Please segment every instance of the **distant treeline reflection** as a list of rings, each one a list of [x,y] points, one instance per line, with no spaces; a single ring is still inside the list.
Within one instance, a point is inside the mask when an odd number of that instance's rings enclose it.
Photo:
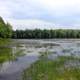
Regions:
[[[46,39],[59,38],[80,38],[80,30],[68,29],[61,29],[51,30],[53,29],[49,30],[45,29],[43,30],[39,29],[31,30],[28,29],[24,30],[19,30],[13,31],[12,38],[19,39]]]

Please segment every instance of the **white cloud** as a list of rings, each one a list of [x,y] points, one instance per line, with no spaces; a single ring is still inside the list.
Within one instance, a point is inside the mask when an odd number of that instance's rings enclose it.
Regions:
[[[47,10],[45,11],[49,12],[47,13],[53,16],[60,16],[68,14],[68,15],[78,13],[80,13],[80,0],[4,0],[6,1],[2,0],[4,1],[1,0],[0,3],[0,9],[3,13],[3,15],[6,14],[7,16],[7,13],[9,17],[9,14],[11,18],[11,14],[9,13],[14,13],[16,10],[16,12],[20,12],[27,13],[28,15],[28,13],[32,16],[34,16],[35,13],[36,15],[43,12],[39,12],[45,10]],[[17,14],[12,14],[12,16],[15,15]]]
[[[11,12],[10,12],[8,7],[7,6],[5,2],[3,4],[3,1],[0,1],[0,16],[3,16],[1,17],[6,18],[10,16],[11,14]]]
[[[67,24],[75,25],[75,24],[77,25],[78,24],[79,26],[80,22],[80,0],[7,0],[3,1],[5,0],[0,0],[0,16],[1,16],[6,20],[12,19],[11,20],[10,22],[14,25],[18,25],[18,26],[22,25],[20,26],[24,25],[24,27],[27,25],[33,24],[34,26],[35,27],[31,26],[31,28],[36,28],[36,27],[38,28],[40,24],[41,25],[47,24],[46,25],[46,26],[41,27],[41,26],[39,27],[44,28],[49,28],[49,24],[53,26],[54,23],[56,26],[56,28],[60,27],[58,28],[66,28],[66,25],[65,26],[65,27],[63,25],[63,24]],[[17,26],[13,27],[16,28],[17,28]],[[60,24],[59,25],[59,26],[56,25]],[[62,26],[62,27],[60,26],[61,24]],[[34,24],[35,22],[36,24]],[[35,25],[39,25],[37,26]],[[19,26],[18,28],[20,28]],[[18,20],[19,19],[21,20]]]

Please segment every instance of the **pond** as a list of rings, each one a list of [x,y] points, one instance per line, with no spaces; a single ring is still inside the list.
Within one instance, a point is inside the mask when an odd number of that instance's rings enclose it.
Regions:
[[[45,39],[40,40],[26,39],[13,39],[15,40],[11,40],[5,47],[5,45],[1,45],[0,48],[0,80],[46,80],[44,79],[49,80],[54,80],[52,79],[51,79],[53,74],[52,73],[52,69],[54,69],[53,72],[57,67],[58,71],[62,71],[65,69],[60,65],[64,65],[65,68],[71,68],[69,67],[73,68],[72,67],[80,69],[80,40],[74,39],[50,39],[52,40],[48,39],[44,40]],[[60,78],[58,79],[56,77],[56,76],[63,77],[58,74],[59,75],[55,75],[54,77],[56,80],[59,80]],[[37,64],[42,65],[44,66],[38,66],[39,71],[35,71],[37,70]],[[48,74],[48,75],[50,74],[50,76],[46,78],[44,74]],[[78,80],[76,79],[68,79],[71,80]],[[45,67],[47,66],[49,67],[44,69],[44,67]],[[61,79],[61,80],[65,80],[67,79],[62,79],[62,78]],[[53,66],[54,64],[56,67],[56,68]],[[50,73],[49,73],[45,71],[49,71]],[[44,72],[43,73],[43,74],[40,73]],[[31,74],[35,73],[34,74],[34,75]],[[29,72],[31,71],[32,73]],[[28,77],[27,75],[28,73]],[[40,75],[37,75],[38,74]]]

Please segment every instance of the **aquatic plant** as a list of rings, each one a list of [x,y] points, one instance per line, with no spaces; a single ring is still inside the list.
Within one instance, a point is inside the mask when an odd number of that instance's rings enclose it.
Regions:
[[[53,61],[51,60],[45,60],[47,61],[43,60],[39,60],[33,64],[32,63],[31,67],[25,70],[24,69],[22,80],[80,80],[80,68],[74,68],[76,67],[72,68],[65,68],[65,62],[71,60],[75,60],[73,59],[78,60],[77,58],[71,57],[67,57],[63,56],[65,57],[60,57],[57,59]],[[61,69],[62,67],[62,71]]]

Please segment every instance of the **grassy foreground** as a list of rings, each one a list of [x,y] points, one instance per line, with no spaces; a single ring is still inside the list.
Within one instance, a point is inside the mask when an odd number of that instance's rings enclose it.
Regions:
[[[79,63],[80,59],[72,57],[59,57],[58,59],[54,61],[46,59],[45,60],[43,59],[40,60],[31,65],[31,67],[25,70],[23,74],[23,80],[80,80],[80,69],[78,65],[79,65]],[[71,62],[72,60],[72,64],[69,64]],[[66,63],[68,63],[68,67],[66,64]],[[75,65],[77,66],[74,66]]]

